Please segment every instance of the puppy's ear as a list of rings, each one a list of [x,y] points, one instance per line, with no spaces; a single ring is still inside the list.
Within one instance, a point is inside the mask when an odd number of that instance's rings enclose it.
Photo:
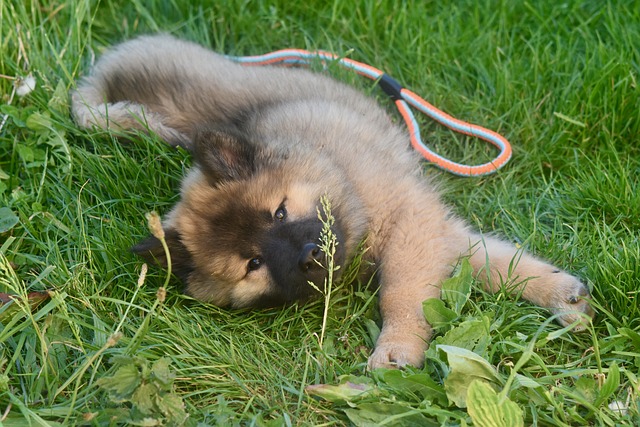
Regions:
[[[193,270],[193,264],[191,255],[180,239],[178,232],[174,229],[170,228],[165,230],[165,240],[169,249],[173,273],[186,283],[188,277]],[[149,236],[131,248],[131,251],[142,258],[149,263],[158,265],[165,268],[169,265],[164,249],[160,240],[153,236]]]
[[[213,182],[242,179],[247,178],[255,172],[255,164],[256,148],[249,140],[236,129],[228,128],[201,127],[196,130],[194,141],[194,159],[201,167],[206,176]]]

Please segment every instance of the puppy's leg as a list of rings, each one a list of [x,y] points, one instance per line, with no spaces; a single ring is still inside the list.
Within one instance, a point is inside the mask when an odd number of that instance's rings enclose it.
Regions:
[[[476,271],[480,272],[479,278],[484,281],[487,289],[494,292],[500,289],[501,284],[508,280],[514,284],[512,293],[522,292],[522,297],[542,307],[548,308],[553,314],[559,314],[558,322],[564,326],[579,321],[574,330],[579,331],[585,329],[588,323],[588,319],[585,314],[590,317],[594,315],[594,311],[590,305],[590,296],[588,288],[578,279],[554,266],[527,253],[516,249],[513,245],[494,237],[483,237],[475,236],[474,240],[478,243],[472,248],[471,263]]]
[[[380,306],[383,319],[383,327],[374,351],[368,362],[369,369],[381,367],[401,367],[405,365],[421,366],[424,362],[424,355],[432,331],[423,314],[422,302],[429,298],[439,298],[441,282],[450,275],[453,263],[473,245],[470,261],[474,269],[486,283],[488,289],[495,292],[506,279],[517,280],[513,292],[521,292],[525,299],[559,314],[559,322],[565,326],[579,320],[575,330],[584,329],[588,321],[584,315],[592,316],[594,312],[589,303],[590,298],[588,288],[576,278],[544,261],[518,250],[510,244],[494,237],[482,237],[468,232],[464,224],[454,219],[446,220],[446,214],[436,209],[427,214],[396,218],[389,239],[382,248],[380,272]]]
[[[408,365],[419,367],[424,364],[424,353],[428,346],[428,342],[432,334],[431,326],[426,322],[421,303],[428,298],[440,298],[440,283],[451,271],[451,259],[431,257],[426,253],[424,258],[420,257],[411,259],[405,258],[411,265],[407,267],[414,270],[409,271],[403,268],[402,262],[394,262],[394,256],[388,257],[388,261],[381,266],[380,308],[383,319],[383,327],[377,341],[375,349],[368,362],[369,370],[381,367],[401,367]],[[421,271],[415,271],[415,265],[420,265]],[[397,247],[401,252],[405,249]]]
[[[368,365],[370,369],[381,367],[401,367],[405,365],[422,366],[424,362],[424,355],[432,331],[424,316],[422,302],[427,299],[440,297],[441,282],[451,274],[452,266],[460,256],[462,243],[465,239],[464,226],[455,219],[446,219],[446,211],[435,198],[426,198],[422,198],[432,202],[421,208],[413,206],[403,207],[403,212],[394,211],[393,220],[389,221],[389,233],[381,233],[387,237],[380,254],[380,308],[383,319],[382,331],[377,341],[375,350],[369,359]]]
[[[143,132],[152,131],[169,144],[173,146],[181,146],[186,149],[190,150],[190,138],[183,133],[165,124],[165,120],[160,114],[150,111],[142,105],[132,102],[124,101],[105,103],[105,95],[101,92],[100,83],[94,79],[86,79],[88,82],[72,93],[72,114],[77,124],[81,127],[88,128],[95,127],[105,129],[109,128],[123,131],[132,130],[138,130]]]

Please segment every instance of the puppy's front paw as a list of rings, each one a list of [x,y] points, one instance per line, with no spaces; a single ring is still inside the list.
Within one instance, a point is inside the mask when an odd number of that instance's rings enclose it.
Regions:
[[[567,326],[578,321],[579,323],[572,329],[577,332],[585,330],[595,313],[590,303],[591,299],[590,293],[588,288],[576,278],[568,274],[558,270],[554,270],[549,277],[553,280],[553,289],[552,298],[547,304],[553,314],[559,314],[558,321],[562,326]]]
[[[381,335],[377,342],[375,350],[369,358],[368,363],[368,369],[371,370],[378,368],[401,368],[408,365],[416,367],[423,367],[425,356],[424,354],[428,346],[427,342],[419,337],[415,336],[395,336],[386,338]]]

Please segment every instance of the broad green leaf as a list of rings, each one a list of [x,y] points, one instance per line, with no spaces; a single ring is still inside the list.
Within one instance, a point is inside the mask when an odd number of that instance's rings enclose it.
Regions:
[[[184,403],[181,397],[172,393],[157,397],[157,405],[160,410],[168,419],[171,425],[181,425],[185,421],[188,416],[186,412]]]
[[[310,385],[305,388],[306,392],[311,395],[316,396],[331,402],[336,403],[354,402],[373,395],[377,394],[379,391],[370,378],[347,375],[340,377],[339,384],[335,385],[326,384]]]
[[[48,113],[43,114],[39,112],[35,112],[28,117],[27,116],[26,122],[26,126],[30,129],[36,131],[43,131],[48,130],[52,128],[52,122],[50,117]]]
[[[443,386],[435,381],[427,374],[422,373],[410,374],[405,371],[393,369],[385,371],[380,370],[380,380],[386,385],[392,388],[394,395],[402,395],[405,393],[411,393],[419,396],[420,398],[435,402],[445,406],[448,403],[446,394]]]
[[[19,218],[10,208],[6,207],[2,207],[0,210],[0,233],[6,232],[10,230],[19,223]]]
[[[481,317],[468,320],[461,323],[433,341],[431,346],[427,351],[427,355],[434,358],[437,357],[436,347],[439,345],[447,345],[464,348],[472,351],[481,356],[485,355],[490,342],[490,336],[489,334],[491,325],[489,317],[483,316]]]
[[[366,319],[365,322],[365,327],[367,328],[368,334],[373,344],[376,342],[380,334],[380,329],[376,323],[376,322],[371,319]]]
[[[152,414],[154,410],[154,404],[155,398],[159,391],[157,385],[148,383],[146,384],[141,384],[135,391],[132,395],[131,402],[137,407],[139,411],[146,415]]]
[[[163,424],[162,420],[153,418],[151,417],[147,417],[137,420],[127,420],[127,425],[142,427],[152,427],[159,426],[163,425]]]
[[[109,359],[110,363],[117,366],[122,366],[128,364],[137,364],[136,358],[126,355],[121,354],[117,354],[113,356]]]
[[[594,378],[586,377],[579,377],[575,382],[575,389],[578,394],[587,401],[592,403],[596,400],[598,393],[596,380]]]
[[[66,136],[66,132],[62,131],[57,131],[51,133],[46,141],[47,144],[53,147],[65,147],[67,144]]]
[[[458,316],[454,311],[446,307],[445,302],[437,298],[431,298],[426,300],[422,303],[424,315],[428,323],[434,328],[438,328],[450,325]]]
[[[63,114],[63,115],[67,115],[69,111],[69,101],[68,90],[63,80],[59,80],[54,92],[48,102],[48,107],[51,109]]]
[[[448,399],[461,408],[466,407],[466,402],[467,390],[471,382],[475,380],[479,380],[497,385],[503,382],[496,369],[483,358],[469,350],[462,348],[444,345],[438,345],[436,350],[444,352],[447,356],[450,371],[444,381],[444,386]]]
[[[615,361],[614,361],[610,367],[606,379],[603,384],[600,390],[597,398],[594,403],[594,407],[598,407],[603,403],[617,390],[620,384],[620,374],[619,369]]]
[[[22,160],[27,163],[31,162],[35,160],[35,155],[34,150],[30,147],[23,144],[17,144],[15,147],[16,151],[21,159]]]
[[[141,378],[140,373],[136,365],[130,363],[122,366],[117,369],[113,376],[102,378],[97,381],[97,384],[109,392],[112,399],[116,401],[126,401],[130,399],[137,388],[141,383]]]
[[[170,361],[168,358],[164,357],[159,359],[152,365],[151,369],[151,373],[153,377],[160,387],[165,390],[170,390],[174,380],[175,376],[171,371],[169,367]]]
[[[22,115],[23,112],[21,108],[17,108],[17,107],[6,104],[0,106],[0,113],[4,114],[10,117],[15,125],[23,129],[26,125]]]
[[[459,268],[453,276],[442,283],[442,299],[450,304],[449,305],[457,315],[460,315],[462,309],[466,303],[471,293],[471,288],[473,281],[473,269],[468,259],[469,258],[463,258],[460,264]]]
[[[440,423],[430,420],[424,416],[417,410],[402,405],[398,403],[363,403],[352,409],[345,409],[344,411],[352,423],[359,427],[399,426],[408,427],[423,427],[440,426]]]
[[[543,386],[533,379],[520,374],[516,374],[514,384],[514,388],[519,386],[527,388],[536,388],[541,387]]]
[[[0,180],[5,180],[9,178],[10,177],[5,171],[0,168]]]
[[[475,426],[480,427],[520,427],[524,426],[523,413],[518,405],[505,396],[498,395],[491,385],[480,380],[473,380],[468,387],[467,402],[467,410]]]

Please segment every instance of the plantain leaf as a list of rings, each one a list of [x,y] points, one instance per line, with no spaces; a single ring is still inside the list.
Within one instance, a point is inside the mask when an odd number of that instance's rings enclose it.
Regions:
[[[469,384],[467,398],[467,410],[475,426],[480,427],[520,427],[524,426],[523,413],[519,406],[507,397],[498,395],[492,386],[485,382],[480,380],[474,380]]]
[[[475,380],[479,380],[496,385],[501,384],[503,381],[493,366],[483,358],[472,351],[462,348],[445,345],[438,345],[436,350],[444,352],[447,356],[450,371],[444,381],[445,392],[450,401],[460,408],[468,406],[466,400],[469,385]]]
[[[598,394],[598,388],[596,379],[589,377],[579,377],[575,382],[575,390],[578,395],[583,399],[591,403],[595,402],[597,398]]]
[[[620,384],[620,373],[617,365],[614,361],[609,369],[609,371],[605,381],[604,382],[594,403],[594,407],[598,407],[603,403],[617,390]]]
[[[49,113],[34,112],[34,113],[28,116],[26,120],[26,124],[27,128],[39,132],[47,131],[52,128],[53,125]]]

